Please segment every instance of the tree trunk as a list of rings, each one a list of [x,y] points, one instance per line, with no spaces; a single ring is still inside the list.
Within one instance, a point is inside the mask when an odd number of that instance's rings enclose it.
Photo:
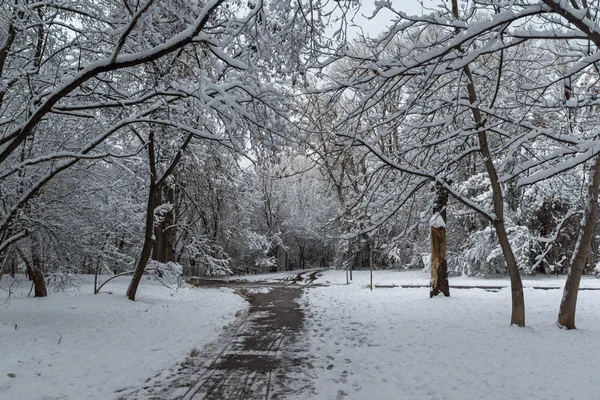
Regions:
[[[39,268],[34,268],[33,273],[34,295],[34,297],[47,297],[47,290],[44,276],[42,270]]]
[[[431,263],[430,298],[438,295],[441,291],[446,297],[450,296],[447,268],[446,235],[446,212],[448,197],[448,193],[444,186],[438,183],[436,186],[436,196],[433,208],[433,214],[430,221],[431,237]]]
[[[299,245],[299,265],[300,269],[305,269],[305,246],[300,244]]]
[[[149,135],[148,149],[150,170],[150,181],[146,217],[144,242],[140,258],[133,275],[129,286],[127,290],[127,296],[130,300],[135,301],[136,293],[140,282],[151,254],[153,245],[154,221],[154,211],[156,206],[155,202],[156,198],[156,171],[154,145],[154,135],[152,130]]]
[[[567,329],[576,329],[575,322],[575,317],[578,293],[580,283],[585,267],[589,253],[597,219],[598,199],[600,184],[600,155],[597,155],[591,173],[588,189],[588,195],[585,209],[579,232],[578,239],[570,264],[567,279],[565,283],[563,295],[560,306],[557,323],[560,328]]]
[[[17,265],[16,258],[13,251],[13,253],[11,253],[10,262],[10,274],[12,278],[14,278],[16,277],[17,269]]]
[[[511,319],[511,325],[516,325],[521,327],[525,327],[525,313],[524,296],[522,282],[518,269],[518,265],[510,244],[505,228],[503,220],[496,219],[494,222],[495,230],[502,250],[509,274],[511,285],[512,308]]]
[[[172,209],[164,213],[160,222],[156,224],[154,233],[155,237],[152,254],[152,259],[164,263],[170,262],[176,260],[174,249],[175,235],[175,231],[174,227],[175,223],[174,212],[175,214],[174,191],[170,186],[161,186],[156,188],[155,208],[165,203],[168,203],[172,205]]]
[[[163,263],[167,262],[166,259],[167,258],[165,250],[165,234],[164,230],[165,226],[165,222],[164,218],[170,213],[166,212],[163,216],[162,222],[159,217],[154,223],[154,237],[151,254],[152,259]],[[162,188],[155,188],[154,208],[155,208],[163,204],[163,192]]]
[[[175,189],[167,183],[167,178],[173,174],[185,150],[194,136],[190,133],[186,138],[175,156],[160,178],[157,177],[155,159],[153,137],[152,133],[151,143],[152,147],[151,174],[154,180],[153,194],[155,197],[153,200],[153,209],[165,203],[171,204],[171,210],[167,211],[162,217],[162,221],[154,228],[154,233],[155,239],[150,252],[154,260],[164,263],[177,260],[175,252],[175,231],[176,217],[175,210],[177,206]]]
[[[469,65],[466,65],[463,70],[467,78],[467,90],[473,118],[476,124],[480,153],[484,160],[486,170],[491,184],[494,215],[493,222],[508,270],[511,282],[512,309],[511,316],[511,325],[516,325],[521,327],[525,327],[525,312],[523,288],[521,278],[518,270],[518,266],[507,235],[504,224],[504,203],[501,186],[498,180],[497,172],[492,160],[487,139],[487,133],[484,128],[485,122],[477,105],[478,100],[474,82]],[[452,12],[456,20],[459,20],[458,0],[452,0]],[[460,46],[456,49],[461,52]],[[460,28],[456,28],[457,34]]]
[[[0,265],[0,283],[4,274],[4,271],[5,267],[4,269],[6,262],[6,257]]]
[[[47,297],[47,290],[45,281],[42,269],[42,263],[40,254],[38,246],[34,243],[32,247],[32,269],[30,278],[33,282],[34,288],[34,297]]]
[[[492,160],[487,139],[487,134],[484,129],[484,121],[480,111],[475,105],[478,102],[473,79],[469,66],[465,66],[464,71],[468,79],[467,89],[469,96],[469,101],[473,106],[471,109],[478,131],[478,140],[481,154],[484,160],[485,166],[490,182],[492,190],[493,209],[495,216],[493,222],[508,270],[511,282],[512,307],[511,320],[511,325],[516,325],[521,327],[525,327],[525,312],[523,288],[521,278],[518,270],[518,266],[508,238],[504,224],[504,202],[502,193],[502,189],[498,180],[497,172]]]
[[[287,252],[283,246],[284,245],[278,245],[276,253],[277,267],[279,271],[286,271]]]
[[[17,265],[15,254],[15,252],[9,249],[2,255],[0,252],[0,260],[2,260],[0,263],[0,282],[5,271],[9,273],[12,278],[15,278],[16,275]]]

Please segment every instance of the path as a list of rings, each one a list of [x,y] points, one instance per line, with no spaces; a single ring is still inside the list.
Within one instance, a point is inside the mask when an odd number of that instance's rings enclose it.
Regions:
[[[248,300],[250,307],[248,312],[239,317],[235,324],[226,330],[219,341],[201,350],[193,352],[187,360],[164,376],[150,379],[145,387],[126,394],[122,393],[120,399],[140,399],[227,400],[279,399],[291,394],[297,395],[311,390],[310,379],[302,377],[300,371],[309,367],[308,360],[304,359],[304,351],[302,331],[305,315],[298,302],[304,288],[296,286],[275,286],[267,288],[263,286],[261,289],[249,288],[236,288],[236,292]]]
[[[301,365],[303,361],[295,344],[302,329],[305,315],[297,302],[302,292],[302,288],[277,287],[266,293],[254,292],[242,289],[242,293],[248,300],[251,306],[248,317],[239,327],[232,339],[214,361],[205,374],[193,388],[184,396],[184,400],[215,399],[276,399],[291,391],[287,383],[286,371]]]

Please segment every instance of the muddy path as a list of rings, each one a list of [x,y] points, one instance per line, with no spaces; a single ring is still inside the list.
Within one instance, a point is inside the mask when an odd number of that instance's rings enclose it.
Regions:
[[[305,313],[298,303],[304,288],[296,286],[275,286],[267,288],[236,288],[235,291],[249,302],[250,308],[240,315],[235,323],[226,329],[219,340],[204,348],[192,352],[188,359],[169,371],[163,371],[162,375],[148,380],[147,385],[132,392],[121,393],[119,399],[162,399],[206,400],[237,399],[249,400],[256,399],[283,399],[290,395],[310,398],[311,382],[303,372],[310,368],[303,334]]]

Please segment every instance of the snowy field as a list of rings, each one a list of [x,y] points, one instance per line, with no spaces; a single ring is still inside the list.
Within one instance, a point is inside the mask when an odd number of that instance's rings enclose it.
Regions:
[[[0,399],[30,400],[66,400],[93,399],[110,400],[118,397],[115,391],[130,387],[141,387],[145,380],[185,359],[190,352],[216,339],[223,327],[233,321],[238,310],[246,307],[246,302],[228,289],[199,289],[183,287],[176,291],[168,289],[154,281],[142,279],[136,302],[131,302],[124,296],[130,278],[112,281],[97,295],[93,295],[93,277],[85,277],[79,289],[65,292],[49,292],[48,298],[26,298],[31,284],[25,281],[12,286],[13,294],[9,304],[1,304],[6,298],[5,290],[0,292]],[[7,288],[13,282],[5,276],[0,284],[0,288]]]
[[[580,291],[577,319],[578,331],[561,331],[554,325],[562,290],[535,290],[533,286],[563,286],[565,277],[524,278],[527,328],[509,327],[510,295],[507,279],[450,278],[451,285],[506,286],[498,292],[475,289],[453,289],[450,298],[439,297],[429,300],[427,288],[368,288],[369,271],[354,271],[352,282],[347,286],[344,271],[325,271],[317,282],[330,286],[305,289],[301,302],[306,312],[305,338],[308,364],[303,376],[288,376],[302,385],[308,378],[314,386],[311,396],[304,394],[296,400],[430,399],[596,399],[600,388],[596,378],[600,363],[600,291]],[[123,296],[130,279],[124,278],[108,285],[96,297],[92,293],[92,277],[86,277],[79,290],[52,292],[46,299],[26,298],[30,282],[24,281],[12,286],[11,302],[0,307],[0,335],[2,339],[0,371],[0,399],[44,399],[48,400],[117,399],[119,390],[142,387],[145,381],[186,358],[191,351],[217,339],[223,327],[233,321],[237,311],[246,307],[246,303],[229,289],[183,288],[170,290],[153,281],[143,280],[135,303]],[[428,285],[429,276],[422,271],[374,271],[375,285]],[[283,279],[294,272],[251,276],[251,281]],[[600,279],[585,276],[581,287],[600,287]],[[0,286],[6,288],[13,282],[5,277]]]
[[[419,270],[397,271],[385,270],[381,271],[375,270],[373,273],[373,280],[374,286],[379,285],[429,285],[429,281],[430,277],[429,273]],[[510,281],[508,277],[489,279],[479,278],[475,278],[464,276],[449,276],[450,285],[463,286],[497,286],[510,287]],[[545,275],[547,276],[522,276],[523,287],[559,287],[562,289],[567,276]],[[339,270],[324,271],[324,273],[317,282],[325,284],[336,285],[346,284],[346,276],[345,271]],[[370,281],[369,271],[360,270],[362,271],[353,271],[353,279],[351,283],[355,285],[368,285]],[[581,287],[594,288],[600,288],[600,280],[594,276],[590,275],[586,275],[582,277]]]
[[[578,331],[564,331],[557,328],[555,322],[562,291],[525,289],[525,296],[528,328],[509,327],[510,309],[510,290],[505,288],[495,293],[479,289],[453,290],[450,298],[439,297],[429,300],[428,289],[379,288],[371,291],[365,287],[370,279],[367,271],[354,272],[354,281],[345,286],[345,275],[338,271],[327,271],[319,281],[334,285],[306,290],[302,303],[306,309],[309,350],[315,358],[311,372],[315,381],[315,398],[328,399],[596,399],[600,392],[597,372],[600,367],[600,291],[580,291],[577,315]],[[375,284],[427,284],[428,276],[421,271],[399,272],[375,272]],[[451,284],[508,284],[508,280],[477,280],[466,278],[451,278]],[[537,280],[525,279],[525,286],[561,286],[564,277]],[[581,286],[598,286],[598,279],[585,278]]]
[[[373,275],[373,285],[429,285],[430,274],[421,270],[396,271],[391,270],[374,270]],[[302,272],[313,271],[314,269],[308,270],[299,270],[260,274],[236,275],[224,279],[233,282],[281,282]],[[510,282],[508,277],[486,279],[463,276],[450,276],[450,285],[463,286],[497,286],[510,287]],[[545,275],[537,275],[533,276],[522,276],[523,287],[563,287],[567,276]],[[330,285],[346,285],[346,272],[342,270],[328,270],[323,272],[315,283]],[[352,285],[368,285],[370,281],[369,271],[362,270],[353,272]],[[600,288],[600,279],[589,274],[582,277],[581,288]]]

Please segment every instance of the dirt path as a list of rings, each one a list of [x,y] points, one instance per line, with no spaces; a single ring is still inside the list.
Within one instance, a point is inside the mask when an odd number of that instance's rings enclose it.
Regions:
[[[304,289],[300,287],[283,287],[277,286],[268,288],[236,288],[237,292],[249,301],[250,309],[225,331],[219,340],[206,348],[193,351],[187,360],[169,371],[163,371],[162,375],[148,380],[147,385],[132,392],[122,393],[120,399],[145,399],[224,400],[281,399],[291,394],[297,396],[306,393],[305,398],[310,398],[311,385],[310,380],[301,371],[310,368],[303,343],[304,312],[300,307],[298,302]]]
[[[277,399],[292,391],[286,372],[303,364],[302,357],[298,354],[300,350],[296,345],[303,326],[304,314],[297,302],[302,292],[302,288],[289,288],[277,287],[266,293],[254,292],[242,289],[242,293],[248,300],[251,306],[248,317],[239,327],[232,339],[214,361],[200,381],[185,395],[183,399]]]

